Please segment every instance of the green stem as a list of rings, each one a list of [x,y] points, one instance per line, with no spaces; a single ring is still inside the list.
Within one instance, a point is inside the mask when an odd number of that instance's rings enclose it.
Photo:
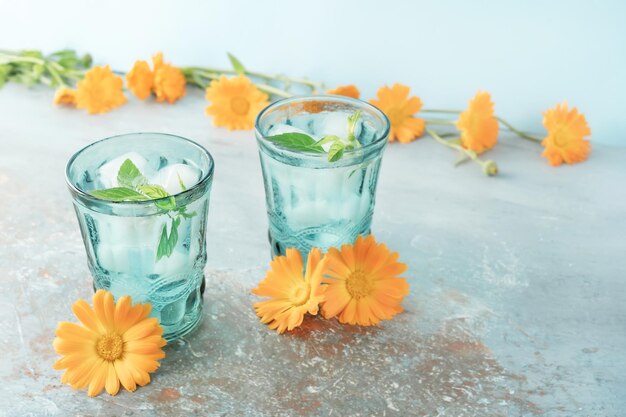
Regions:
[[[529,134],[526,133],[515,128],[509,123],[500,117],[496,116],[497,120],[509,130],[517,135],[522,138],[536,143],[541,143],[542,139],[536,136]]]
[[[261,78],[267,80],[277,81],[285,83],[286,82],[305,85],[312,89],[320,88],[324,88],[324,84],[303,78],[296,78],[283,75],[276,75],[246,70],[244,74],[254,77]],[[180,69],[183,71],[188,70],[193,71],[208,72],[216,74],[221,74],[238,75],[237,71],[230,69],[222,69],[207,67],[193,67],[185,67]]]
[[[214,73],[205,69],[201,69],[197,67],[188,67],[183,69],[182,70],[189,81],[189,77],[191,77],[192,82],[202,88],[203,84],[205,89],[208,84],[204,84],[198,77],[212,80],[216,80],[220,78],[220,74]],[[255,83],[256,87],[260,90],[264,92],[285,98],[293,96],[292,94],[286,91],[270,85],[262,83]]]
[[[423,109],[419,111],[423,113],[438,113],[455,114],[459,114],[462,112],[457,110],[441,109]]]
[[[466,149],[459,145],[448,141],[444,139],[436,132],[431,129],[426,128],[426,132],[434,139],[441,144],[448,147],[456,150],[464,154],[482,167],[485,174],[489,176],[493,176],[497,175],[498,170],[497,166],[495,162],[490,160],[484,161],[478,157],[477,153],[473,151]]]
[[[449,125],[453,126],[457,123],[455,121],[442,119],[425,119],[423,120],[427,123],[425,124],[436,125]]]
[[[47,62],[44,59],[36,58],[35,57],[21,56],[3,52],[0,52],[0,57],[4,57],[9,59],[10,60],[6,63],[14,62],[16,63],[19,62],[31,63],[43,65]]]
[[[501,124],[510,131],[516,134],[521,138],[537,143],[542,143],[542,138],[522,131],[517,129],[508,122],[502,118],[496,115],[496,118],[500,124]],[[420,112],[427,113],[433,113],[456,114],[460,114],[461,112],[456,110],[438,109],[424,109]]]
[[[63,80],[63,78],[59,73],[50,63],[46,63],[46,65],[45,66],[55,82],[57,87],[68,87],[67,83]]]

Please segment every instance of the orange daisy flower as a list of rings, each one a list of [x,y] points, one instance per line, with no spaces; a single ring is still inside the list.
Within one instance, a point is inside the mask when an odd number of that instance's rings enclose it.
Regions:
[[[456,127],[461,131],[461,145],[467,149],[480,153],[492,148],[496,145],[498,136],[499,126],[498,122],[494,114],[494,105],[488,92],[478,92],[470,102],[468,108],[460,114]]]
[[[591,143],[585,137],[591,135],[591,131],[583,114],[579,113],[575,107],[569,110],[566,101],[562,104],[557,104],[555,108],[547,110],[544,114],[543,126],[548,130],[548,134],[541,144],[545,147],[542,155],[548,159],[550,165],[557,166],[563,163],[571,164],[581,162],[587,159],[591,149]]]
[[[223,75],[217,80],[212,81],[210,85],[206,90],[206,99],[212,103],[206,109],[206,113],[213,117],[213,124],[220,127],[225,127],[231,130],[247,130],[253,128],[255,119],[257,115],[262,109],[268,105],[268,96],[257,88],[248,78],[242,75],[231,78],[227,78]]]
[[[53,103],[56,105],[65,105],[76,106],[76,90],[66,87],[62,87],[57,89],[54,96]]]
[[[159,53],[153,56],[154,78],[154,84],[153,88],[158,102],[167,101],[171,104],[183,97],[185,93],[186,80],[181,70],[171,65],[163,62],[163,53]]]
[[[122,78],[114,74],[108,65],[103,67],[95,66],[85,73],[85,77],[77,83],[76,102],[76,107],[86,109],[91,114],[95,114],[107,112],[126,103],[127,99],[123,92],[123,82]]]
[[[154,84],[154,75],[150,68],[148,63],[144,60],[137,60],[130,72],[126,76],[127,83],[129,88],[137,98],[144,100],[150,95]]]
[[[379,89],[377,93],[378,99],[373,99],[369,102],[376,106],[386,114],[390,121],[391,127],[389,138],[390,143],[397,140],[401,143],[408,143],[414,140],[423,134],[425,127],[425,123],[423,119],[414,117],[414,114],[420,111],[423,105],[421,99],[415,96],[409,97],[410,89],[408,86],[396,83],[391,88],[384,86]]]
[[[357,99],[361,98],[360,97],[360,92],[358,88],[354,85],[347,85],[345,86],[340,86],[334,89],[329,90],[328,89],[327,94],[338,95],[345,96]]]
[[[321,282],[328,285],[325,299],[321,305],[322,313],[325,318],[337,317],[341,323],[355,324],[367,326],[377,324],[382,320],[387,320],[404,310],[400,304],[402,300],[409,293],[409,286],[406,280],[398,276],[407,270],[406,264],[398,262],[399,254],[395,252],[390,252],[386,245],[377,243],[373,235],[366,237],[359,236],[353,245],[343,245],[340,250],[332,247],[324,257],[327,261],[326,276]]]
[[[271,298],[254,304],[256,313],[264,324],[268,324],[270,329],[276,329],[278,333],[282,333],[286,330],[290,331],[297,327],[301,324],[306,313],[317,315],[319,304],[324,298],[325,286],[321,286],[322,275],[325,265],[325,261],[321,259],[321,251],[315,248],[310,251],[307,261],[306,269],[303,274],[303,263],[301,253],[296,249],[291,248],[286,250],[286,256],[275,257],[270,264],[270,269],[258,287],[252,290],[254,294]]]
[[[98,290],[93,297],[93,308],[84,300],[78,300],[71,308],[82,324],[60,322],[57,328],[53,346],[56,352],[63,357],[54,364],[56,370],[66,369],[61,382],[70,384],[74,389],[82,389],[88,386],[88,396],[98,395],[104,387],[110,395],[116,395],[119,390],[120,384],[129,391],[134,391],[138,385],[143,386],[150,382],[149,373],[154,372],[159,366],[158,360],[166,356],[161,348],[167,343],[161,336],[163,331],[156,318],[147,318],[152,308],[149,304],[139,304],[131,305],[131,298],[127,296],[121,297],[116,304],[111,293],[103,290]]]

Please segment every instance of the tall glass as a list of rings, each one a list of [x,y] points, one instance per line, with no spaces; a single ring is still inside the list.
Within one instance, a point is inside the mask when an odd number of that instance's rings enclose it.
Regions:
[[[169,340],[176,339],[193,330],[201,318],[204,276],[203,272],[206,262],[206,226],[214,166],[213,159],[207,150],[192,141],[173,135],[154,133],[138,133],[117,136],[98,141],[80,150],[69,160],[66,170],[66,179],[70,190],[87,254],[88,265],[94,279],[94,288],[110,290],[116,299],[124,295],[131,295],[134,302],[150,302],[153,307],[151,315],[158,318],[164,329],[164,337]],[[111,172],[111,167],[127,156],[143,162],[137,166],[145,176],[155,178],[165,167],[176,166],[197,174],[197,182],[174,196],[175,209],[169,197],[158,200],[113,202],[94,198],[88,192],[95,189],[109,188],[116,177],[117,167]],[[163,239],[171,247],[163,247]]]
[[[376,186],[383,152],[388,139],[390,125],[386,116],[377,108],[363,101],[339,96],[313,96],[291,98],[278,101],[270,105],[259,114],[256,121],[256,134],[264,180],[269,227],[269,239],[273,256],[285,254],[286,248],[295,247],[305,254],[314,246],[324,250],[354,241],[358,235],[369,235],[375,201]],[[342,159],[329,163],[327,154],[289,150],[278,146],[265,138],[276,134],[292,132],[305,133],[317,139],[330,134],[341,136],[347,134],[347,118],[358,110],[362,112],[355,133],[362,147],[344,153]]]

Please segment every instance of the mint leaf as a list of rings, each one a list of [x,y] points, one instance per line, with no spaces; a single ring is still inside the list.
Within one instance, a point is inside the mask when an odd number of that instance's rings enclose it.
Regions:
[[[163,257],[170,257],[174,250],[176,244],[178,240],[178,228],[181,222],[180,218],[173,219],[170,228],[170,232],[168,236],[167,230],[167,226],[163,225],[156,256],[156,260],[159,261]]]
[[[282,147],[291,150],[318,153],[323,153],[325,152],[321,145],[319,145],[315,139],[306,134],[294,132],[291,132],[267,137],[266,139]]]
[[[341,141],[341,140],[338,136],[334,135],[327,135],[316,143],[319,145],[321,145],[333,142]]]
[[[160,185],[147,184],[137,186],[137,190],[141,193],[145,195],[149,199],[159,199],[170,196],[168,192]]]
[[[158,207],[164,210],[174,210],[176,207],[176,201],[162,186],[153,184],[145,184],[137,186],[137,190],[148,198],[145,198],[145,200],[156,200],[165,198],[170,197],[169,199],[161,201],[156,201],[155,204]]]
[[[177,172],[177,175],[180,187],[181,187],[182,191],[186,191],[187,188],[185,186],[179,174]]]
[[[241,75],[245,74],[246,71],[244,67],[240,61],[233,55],[231,53],[227,53],[229,59],[233,68],[237,74]]]
[[[119,187],[105,189],[97,190],[93,190],[88,193],[99,199],[118,202],[121,201],[143,201],[147,198],[142,194],[134,190],[129,188]]]
[[[146,183],[146,179],[135,165],[130,159],[126,159],[120,167],[117,177],[118,182],[120,186],[128,188],[134,188],[138,185]]]
[[[328,155],[328,161],[330,162],[334,162],[340,159],[343,155],[345,147],[345,145],[339,141],[338,141],[333,144],[329,150]]]
[[[355,137],[354,133],[356,126],[357,123],[361,116],[361,111],[357,110],[355,113],[348,117],[348,138],[349,140]]]

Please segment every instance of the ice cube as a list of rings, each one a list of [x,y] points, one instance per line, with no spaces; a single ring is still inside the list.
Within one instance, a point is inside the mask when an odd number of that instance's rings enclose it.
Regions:
[[[306,131],[303,130],[293,126],[285,124],[278,124],[273,126],[268,130],[267,135],[270,136],[278,135],[286,133],[301,133],[309,135]]]
[[[118,171],[125,160],[130,159],[143,175],[149,175],[148,168],[148,161],[141,155],[136,152],[129,152],[111,160],[100,167],[97,171],[97,176],[103,188],[110,188],[119,186],[117,179]]]
[[[322,138],[328,135],[335,135],[343,139],[347,138],[348,134],[348,120],[349,114],[341,112],[320,113],[314,120],[313,125],[313,132],[317,137]],[[360,134],[362,126],[362,121],[360,118],[355,126],[354,135],[358,138]]]
[[[164,256],[155,263],[154,268],[154,273],[166,277],[170,277],[179,275],[187,271],[191,266],[193,262],[188,253],[182,252],[178,250],[174,250],[170,256]]]
[[[174,195],[184,191],[181,185],[181,181],[185,188],[188,189],[195,185],[199,181],[201,172],[199,169],[190,165],[182,164],[171,164],[159,170],[154,178],[153,182],[164,187],[169,194]]]

